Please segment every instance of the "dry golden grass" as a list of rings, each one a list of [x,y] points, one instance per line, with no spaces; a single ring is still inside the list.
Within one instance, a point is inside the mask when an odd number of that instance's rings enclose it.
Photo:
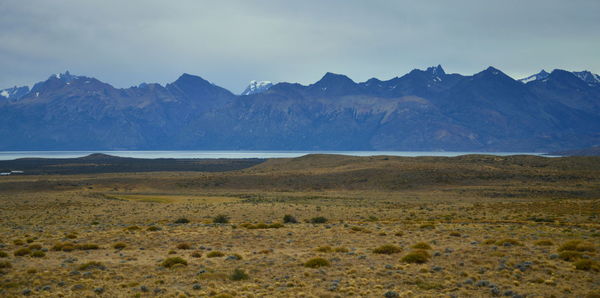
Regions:
[[[435,296],[484,297],[493,296],[493,290],[531,296],[582,297],[600,290],[597,282],[600,240],[600,165],[596,159],[562,159],[487,157],[476,156],[453,159],[376,157],[368,158],[314,156],[297,159],[274,160],[250,169],[225,173],[147,173],[8,177],[0,180],[0,256],[0,296],[18,296],[29,289],[32,296],[97,296],[95,289],[102,288],[105,297],[165,296],[298,297],[381,297],[390,290],[406,297]],[[373,252],[385,244],[395,248],[391,254]],[[229,223],[213,223],[217,215],[225,215]],[[311,223],[311,218],[326,218],[325,223]],[[285,215],[296,220],[281,224]],[[32,256],[36,252],[44,252],[42,257]],[[14,252],[29,250],[18,257]],[[181,218],[187,222],[174,223]]]

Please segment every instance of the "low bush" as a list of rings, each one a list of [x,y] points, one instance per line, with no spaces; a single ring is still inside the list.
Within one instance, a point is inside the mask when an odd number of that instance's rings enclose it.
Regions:
[[[458,232],[451,232],[449,235],[453,237],[461,237],[461,234]]]
[[[173,222],[176,224],[186,224],[190,222],[187,218],[179,218]]]
[[[4,251],[0,251],[0,258],[4,258],[8,257],[8,254],[5,252]]]
[[[330,246],[321,246],[323,247],[318,247],[316,250],[316,251],[321,252],[328,253],[333,251],[332,247]]]
[[[598,264],[591,260],[587,259],[580,259],[574,263],[575,268],[578,270],[588,271],[592,270],[594,271],[598,271],[600,270],[600,266]]]
[[[32,244],[28,246],[30,248],[28,249],[35,250],[41,250],[42,248],[43,247],[39,244]]]
[[[83,244],[79,244],[75,246],[76,249],[81,250],[94,250],[99,249],[99,246],[97,244],[89,243],[85,243]],[[64,251],[64,246],[63,249]]]
[[[161,266],[168,268],[171,268],[176,265],[180,265],[178,264],[185,266],[188,264],[187,261],[180,257],[172,257],[164,260],[161,264]]]
[[[415,263],[419,264],[426,263],[429,259],[431,257],[429,253],[427,251],[423,250],[414,250],[409,253],[402,258],[401,261],[408,263]]]
[[[160,227],[156,226],[151,226],[147,228],[147,231],[158,231],[162,230]]]
[[[45,257],[46,253],[40,250],[36,250],[31,252],[30,256],[36,258],[40,258]]]
[[[249,224],[250,223],[245,223],[241,225],[239,226],[241,226],[248,229],[275,229],[284,227],[284,225],[280,223],[267,224],[265,223],[259,223],[255,225]]]
[[[416,244],[411,247],[415,249],[419,249],[430,250],[431,248],[432,247],[428,244],[424,242],[420,242]]]
[[[206,257],[210,258],[219,257],[223,257],[224,255],[225,254],[219,251],[212,251],[206,255],[208,256]]]
[[[298,223],[297,219],[294,216],[287,214],[285,216],[284,214],[283,221],[285,223]]]
[[[577,251],[563,251],[559,253],[559,258],[565,261],[573,262],[574,261],[581,258],[582,257],[582,253]]]
[[[126,243],[122,242],[118,242],[114,244],[113,243],[113,248],[118,250],[122,250],[123,249],[127,246]]]
[[[538,240],[540,241],[536,241],[534,244],[538,246],[551,246],[555,244],[550,240]]]
[[[514,239],[506,238],[508,239],[503,239],[496,241],[496,245],[503,246],[510,246],[508,245],[517,246],[521,246],[522,244],[518,241]]]
[[[341,253],[345,253],[350,251],[347,248],[343,247],[336,247],[338,248],[334,248],[334,252]]]
[[[20,248],[14,252],[14,256],[26,256],[31,254],[31,250],[28,248]]]
[[[231,280],[236,281],[245,280],[249,279],[249,275],[245,273],[242,269],[236,268],[233,272],[229,277]]]
[[[191,245],[187,243],[181,243],[177,245],[176,248],[182,250],[186,250],[191,249]]]
[[[106,268],[101,262],[95,261],[92,261],[85,263],[78,266],[78,270],[92,270],[94,269],[105,270]]]
[[[202,253],[198,252],[195,252],[191,254],[191,257],[195,258],[199,258],[202,257]]]
[[[434,229],[435,227],[436,226],[432,223],[427,223],[420,225],[419,228],[422,229]]]
[[[374,249],[373,248],[373,253],[380,254],[393,254],[401,252],[403,250],[399,247],[394,245],[389,244],[387,245],[383,245]]]
[[[2,261],[1,263],[0,261],[0,269],[5,269],[10,268],[12,267],[11,263],[10,263],[6,261]]]
[[[326,218],[322,216],[318,216],[320,217],[315,217],[311,218],[310,222],[314,224],[319,224],[326,223],[328,221],[327,218]]]
[[[582,252],[587,251],[591,252],[595,251],[593,244],[579,240],[573,240],[565,243],[558,248],[558,251],[577,251]]]
[[[69,252],[75,250],[75,245],[69,242],[65,242],[61,243],[56,243],[51,249],[51,250],[56,251],[62,251]]]
[[[213,219],[213,223],[218,224],[224,224],[229,223],[229,217],[226,215],[221,214],[216,216]]]
[[[330,262],[327,260],[323,258],[313,258],[304,263],[305,268],[306,267],[313,268],[325,267],[330,266]]]

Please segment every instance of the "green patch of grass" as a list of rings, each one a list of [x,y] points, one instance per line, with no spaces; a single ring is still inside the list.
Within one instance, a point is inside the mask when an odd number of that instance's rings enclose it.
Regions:
[[[394,245],[389,244],[387,245],[383,245],[372,250],[374,252],[372,253],[381,254],[393,254],[401,252],[403,250],[399,247]]]
[[[92,270],[94,269],[105,270],[106,268],[101,262],[95,261],[92,261],[85,263],[78,266],[78,270]]]
[[[416,286],[421,289],[426,290],[440,290],[444,288],[444,286],[443,285],[430,282],[423,281],[421,280],[417,280],[415,283]]]
[[[558,248],[558,251],[577,251],[582,252],[586,251],[591,252],[595,251],[595,249],[592,243],[586,242],[579,240],[573,240],[565,243]]]
[[[219,251],[212,251],[206,255],[208,256],[206,257],[210,258],[219,257],[223,257],[225,254]]]
[[[127,246],[126,243],[122,242],[118,242],[114,244],[113,243],[113,248],[118,250],[122,250],[123,249]]]
[[[423,250],[414,250],[409,253],[402,258],[401,261],[408,263],[415,263],[420,264],[425,263],[429,260],[431,256],[430,255],[427,251]]]
[[[227,215],[222,214],[215,216],[213,219],[213,223],[218,224],[224,224],[229,223],[229,217]]]
[[[187,266],[188,265],[187,261],[180,257],[172,257],[164,260],[161,264],[161,266],[168,268],[171,268],[177,265],[183,266]]]
[[[428,250],[432,249],[430,245],[424,242],[420,242],[412,246],[412,248],[417,249],[421,249]]]
[[[245,280],[249,279],[249,275],[243,270],[238,268],[237,267],[229,277],[230,280],[236,281]]]
[[[283,221],[285,223],[298,223],[297,219],[294,216],[287,214],[285,216],[284,214]]]
[[[317,224],[322,224],[327,222],[328,220],[328,219],[322,216],[317,216],[319,217],[314,217],[310,219],[310,223]]]
[[[330,266],[330,262],[327,260],[323,258],[317,257],[318,258],[313,258],[305,262],[304,265],[305,267],[314,268],[325,267]]]
[[[31,254],[31,250],[28,248],[21,248],[13,252],[14,256],[26,256]]]

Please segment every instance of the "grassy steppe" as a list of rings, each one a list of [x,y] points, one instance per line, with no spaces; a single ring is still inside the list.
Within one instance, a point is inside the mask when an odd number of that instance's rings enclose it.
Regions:
[[[22,295],[79,297],[100,295],[126,297],[145,296],[332,297],[434,296],[585,297],[599,294],[600,204],[600,158],[588,157],[550,158],[527,156],[500,157],[475,155],[451,158],[437,157],[355,157],[328,155],[312,155],[293,159],[274,159],[243,170],[224,172],[154,172],[0,177],[0,253],[0,296]]]

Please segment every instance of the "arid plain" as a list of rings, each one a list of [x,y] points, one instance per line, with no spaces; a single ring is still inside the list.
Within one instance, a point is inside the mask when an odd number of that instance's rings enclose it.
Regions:
[[[528,156],[397,157],[355,157],[331,155],[311,155],[293,159],[273,159],[245,169],[223,172],[156,172],[56,175],[13,175],[0,178],[0,296],[103,297],[191,296],[240,297],[600,297],[600,158],[588,157],[551,158]]]

